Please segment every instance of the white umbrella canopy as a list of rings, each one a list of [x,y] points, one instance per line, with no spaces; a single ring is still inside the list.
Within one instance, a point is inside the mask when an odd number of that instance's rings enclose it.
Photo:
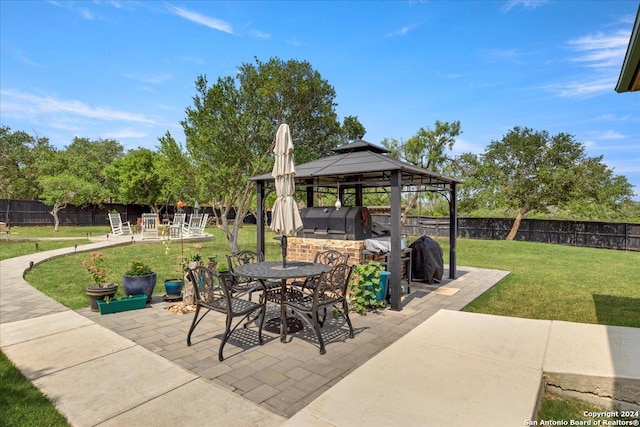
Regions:
[[[303,224],[296,203],[293,197],[295,190],[295,166],[293,153],[294,149],[289,127],[287,124],[281,124],[277,131],[274,150],[275,160],[272,176],[275,178],[275,182],[277,198],[273,206],[271,228],[276,234],[283,236],[289,236],[294,235],[303,228]]]

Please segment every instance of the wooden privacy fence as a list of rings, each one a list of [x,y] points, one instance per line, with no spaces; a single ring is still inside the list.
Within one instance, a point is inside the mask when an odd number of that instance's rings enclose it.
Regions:
[[[131,204],[127,205],[106,203],[100,206],[92,205],[81,207],[70,205],[57,213],[61,225],[104,225],[109,226],[108,213],[114,210],[120,213],[123,221],[128,221],[136,225],[136,220],[145,212],[149,212],[149,207],[142,205]],[[51,207],[37,201],[29,200],[16,200],[0,199],[0,221],[9,226],[39,226],[54,225],[53,217],[50,213]]]
[[[640,223],[615,223],[583,221],[523,219],[515,240],[634,251],[640,251]],[[149,206],[133,204],[103,204],[102,206],[92,205],[81,207],[69,205],[58,214],[61,225],[109,225],[107,215],[112,209],[120,213],[123,220],[136,224],[137,218],[142,218],[142,213],[150,212]],[[0,222],[8,226],[23,226],[27,225],[40,226],[53,225],[53,218],[49,213],[51,207],[37,201],[0,199]],[[514,219],[496,218],[458,218],[458,237],[491,240],[500,240],[506,238]],[[449,237],[449,219],[411,216],[403,228],[403,234]],[[387,226],[391,223],[389,214],[372,214],[372,220]],[[249,214],[243,222],[255,224],[255,218]],[[200,210],[212,214],[211,207]]]
[[[559,244],[588,247],[640,251],[640,223],[615,223],[587,221],[523,219],[520,227],[514,240]],[[457,226],[458,230],[457,237],[490,240],[504,240],[510,230],[514,219],[496,218],[458,218]],[[408,218],[403,230],[405,234],[449,237],[449,218],[432,218],[412,216]],[[390,215],[372,215],[373,220],[387,226],[390,222]]]
[[[115,211],[121,214],[122,221],[128,221],[133,225],[137,224],[137,220],[142,218],[142,214],[151,212],[149,206],[136,204],[118,204],[106,203],[101,205],[91,205],[80,207],[73,205],[69,205],[58,213],[60,225],[76,225],[83,226],[104,225],[109,226],[108,213]],[[38,201],[28,200],[0,199],[0,221],[5,227],[16,226],[52,226],[54,222],[50,212],[52,208]],[[169,207],[168,212],[163,205],[159,214],[161,218],[172,218],[174,211],[173,207]],[[211,207],[200,208],[200,213],[208,213],[211,219],[213,212]],[[255,217],[249,213],[245,218],[244,223],[255,223]],[[235,220],[235,212],[233,208],[228,216],[229,221]],[[188,214],[192,214],[192,208],[184,208]]]

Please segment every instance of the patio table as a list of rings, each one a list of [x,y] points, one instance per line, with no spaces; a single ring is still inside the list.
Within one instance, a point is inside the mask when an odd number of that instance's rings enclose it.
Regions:
[[[281,280],[282,284],[279,302],[281,307],[281,316],[275,320],[279,320],[281,341],[284,341],[284,328],[287,327],[287,332],[295,332],[301,329],[301,325],[290,324],[287,320],[285,307],[283,303],[287,298],[287,279],[301,279],[311,277],[317,277],[322,273],[330,270],[332,266],[319,263],[291,261],[284,268],[281,261],[270,261],[268,262],[247,263],[234,268],[234,274],[241,276],[248,277],[262,281],[267,280]]]

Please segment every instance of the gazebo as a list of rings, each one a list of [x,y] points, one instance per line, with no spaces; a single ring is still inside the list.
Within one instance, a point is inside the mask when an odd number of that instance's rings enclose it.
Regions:
[[[391,309],[401,310],[401,192],[406,191],[425,191],[441,193],[448,198],[450,223],[449,278],[454,280],[456,273],[456,237],[457,233],[456,186],[462,181],[434,173],[388,156],[389,150],[362,140],[358,140],[332,150],[335,154],[327,157],[296,166],[296,191],[306,191],[307,207],[314,207],[314,193],[333,192],[342,201],[346,198],[353,198],[353,206],[363,206],[363,188],[387,189],[390,194],[391,207],[390,238],[390,248],[388,268],[390,273],[389,282]],[[257,250],[264,253],[265,247],[264,202],[266,193],[274,188],[274,179],[270,173],[249,178],[257,185]]]

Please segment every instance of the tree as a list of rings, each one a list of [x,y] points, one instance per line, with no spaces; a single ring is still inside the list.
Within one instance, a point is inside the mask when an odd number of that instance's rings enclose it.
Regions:
[[[58,231],[59,222],[58,213],[65,208],[67,204],[83,205],[90,203],[101,204],[112,194],[109,189],[111,185],[105,174],[106,167],[122,153],[122,146],[115,141],[111,140],[103,140],[91,141],[85,138],[77,138],[63,150],[52,150],[37,158],[35,165],[39,187],[38,199],[44,203],[52,206],[51,214],[54,219],[54,230]]]
[[[161,197],[164,202],[166,208],[169,205],[175,205],[179,200],[184,199],[191,200],[195,198],[196,190],[192,177],[197,176],[194,164],[181,145],[176,142],[170,132],[166,132],[164,136],[160,138],[158,171],[163,182]]]
[[[568,208],[575,212],[605,207],[615,209],[630,201],[633,192],[630,184],[623,176],[614,176],[612,171],[602,161],[602,157],[587,157],[583,144],[575,141],[572,135],[561,133],[551,136],[545,131],[537,131],[516,126],[505,135],[501,141],[492,141],[477,161],[467,156],[470,175],[464,186],[475,186],[475,191],[470,196],[476,206],[493,207],[507,207],[517,209],[513,225],[506,239],[513,240],[525,215],[533,211],[545,212],[551,207]]]
[[[63,172],[53,176],[44,176],[39,179],[39,183],[43,190],[40,195],[40,200],[47,205],[52,205],[52,209],[50,212],[54,219],[54,231],[59,231],[59,220],[58,213],[65,208],[67,204],[83,205],[95,194],[97,185],[92,184],[66,172]]]
[[[34,137],[23,131],[12,131],[8,126],[0,126],[0,198],[12,199],[31,199],[36,198],[40,190],[37,184],[37,178],[38,172],[37,163],[39,159],[46,158],[53,150],[47,138]]]
[[[117,194],[119,199],[128,202],[133,202],[148,205],[153,212],[158,212],[162,201],[162,189],[164,181],[161,174],[161,156],[157,153],[145,148],[141,148],[128,151],[123,157],[116,160],[105,169],[105,176],[117,184]]]
[[[308,62],[292,60],[285,62],[275,58],[265,63],[256,59],[254,64],[241,64],[236,77],[219,77],[214,85],[209,85],[205,76],[199,76],[196,81],[196,94],[193,99],[193,106],[186,108],[186,118],[182,123],[186,137],[186,146],[189,158],[194,162],[196,174],[193,178],[193,185],[200,191],[199,195],[221,213],[219,226],[226,234],[232,252],[236,252],[238,229],[254,201],[254,183],[247,181],[249,177],[270,171],[273,163],[272,152],[277,128],[280,123],[289,123],[294,139],[296,162],[301,163],[327,155],[340,142],[342,131],[335,112],[335,91]],[[235,209],[236,220],[231,228],[227,216]]]
[[[343,119],[342,127],[345,143],[355,140],[359,140],[363,138],[366,132],[365,127],[361,124],[356,116],[348,116]]]
[[[382,142],[385,147],[391,151],[391,156],[422,168],[441,174],[449,169],[450,165],[453,159],[446,153],[452,150],[455,143],[455,138],[462,133],[460,123],[460,121],[450,122],[443,122],[436,120],[434,124],[434,129],[428,128],[420,128],[416,134],[403,143],[393,139],[384,139]],[[417,189],[411,195],[404,210],[401,221],[404,225],[408,214],[415,204],[421,195],[421,189]]]
[[[123,147],[120,143],[112,139],[104,139],[92,140],[76,137],[69,146],[65,147],[65,163],[68,172],[73,175],[87,182],[98,184],[101,188],[92,197],[91,202],[98,204],[117,195],[118,190],[117,183],[112,181],[106,174],[105,169],[112,163],[122,157],[124,152]]]

